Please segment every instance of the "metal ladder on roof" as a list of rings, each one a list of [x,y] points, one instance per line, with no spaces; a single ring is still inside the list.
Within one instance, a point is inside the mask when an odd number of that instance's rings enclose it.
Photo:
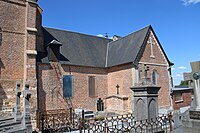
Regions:
[[[56,76],[57,77],[59,86],[56,87],[60,88],[63,88],[63,85],[61,81],[62,79],[61,64],[57,62],[52,62],[54,63],[51,63],[53,69],[55,70]],[[70,97],[68,98],[64,98],[60,91],[61,90],[56,91],[64,100],[66,104],[67,102],[67,107],[65,108],[69,109],[72,108],[73,110],[73,106],[72,101]]]

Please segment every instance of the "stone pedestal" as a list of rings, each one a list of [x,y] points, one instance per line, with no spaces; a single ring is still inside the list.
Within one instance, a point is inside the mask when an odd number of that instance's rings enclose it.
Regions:
[[[16,105],[14,109],[14,115],[15,121],[21,121],[21,117],[20,108],[20,97],[21,93],[20,88],[20,83],[17,82],[16,93],[15,92],[16,100]]]
[[[191,105],[191,107],[188,112],[190,112],[184,116],[184,119],[182,119],[182,124],[184,128],[192,130],[194,129],[198,129],[199,131],[200,127],[200,62],[192,62],[191,65],[192,71],[192,75],[191,79],[193,79],[194,83],[194,104]]]
[[[131,90],[135,93],[133,94],[134,98],[134,107],[135,119],[137,120],[141,120],[154,118],[158,116],[158,92],[160,88],[160,87],[153,85],[144,85],[147,83],[134,87],[131,88]]]
[[[23,122],[24,126],[25,126],[28,133],[31,132],[32,132],[31,118],[30,113],[30,100],[31,94],[29,90],[29,85],[27,84],[26,83],[25,87],[23,95],[24,95],[24,100],[23,98],[24,102],[24,109],[23,116],[24,114]]]

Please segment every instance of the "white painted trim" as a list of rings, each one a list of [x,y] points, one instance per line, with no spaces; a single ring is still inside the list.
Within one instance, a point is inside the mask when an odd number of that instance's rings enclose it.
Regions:
[[[143,64],[152,65],[160,66],[164,66],[168,67],[170,65],[166,64],[162,64],[156,63],[144,62],[139,62],[139,64]]]
[[[37,32],[37,29],[35,28],[27,27],[26,29],[28,30],[26,31]]]
[[[26,50],[26,53],[30,55],[37,55],[37,51],[35,50]]]

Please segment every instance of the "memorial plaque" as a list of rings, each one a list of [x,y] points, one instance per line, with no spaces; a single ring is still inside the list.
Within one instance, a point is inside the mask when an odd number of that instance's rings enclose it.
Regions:
[[[200,111],[189,111],[190,119],[196,119],[200,120]]]

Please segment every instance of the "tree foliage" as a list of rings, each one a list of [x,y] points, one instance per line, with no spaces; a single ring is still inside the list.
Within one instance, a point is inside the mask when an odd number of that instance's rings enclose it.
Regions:
[[[188,86],[188,81],[181,81],[181,82],[179,86]]]

